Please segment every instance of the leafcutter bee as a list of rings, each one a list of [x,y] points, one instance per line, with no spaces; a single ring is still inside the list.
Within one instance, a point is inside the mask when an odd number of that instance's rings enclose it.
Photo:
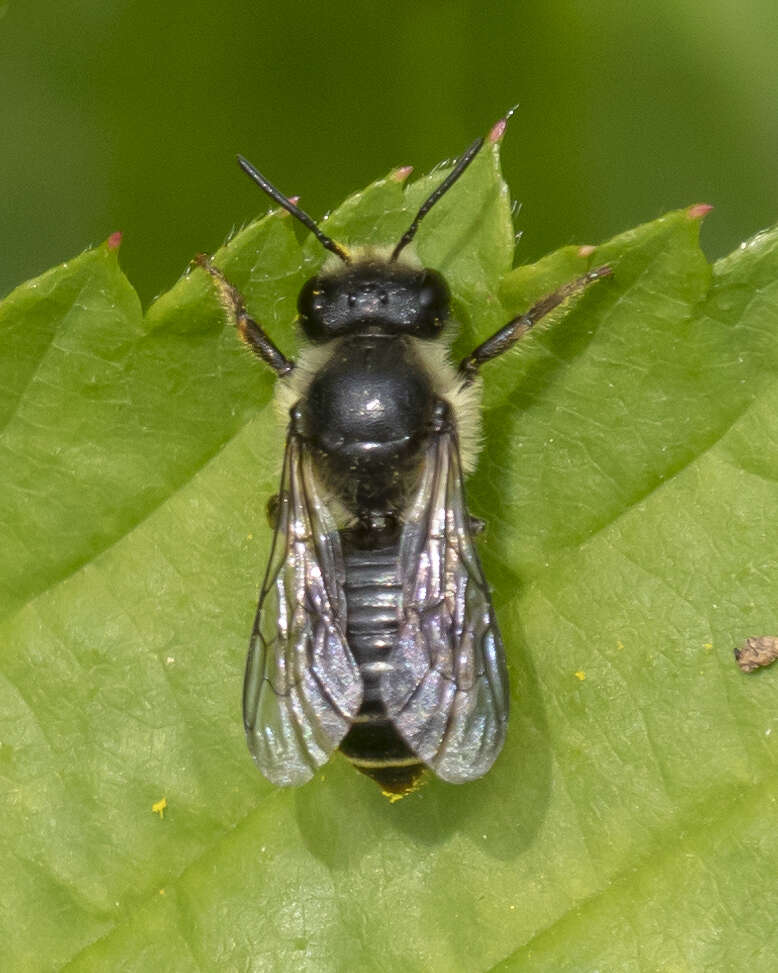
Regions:
[[[299,323],[308,342],[297,362],[285,356],[247,311],[241,295],[205,255],[196,260],[211,276],[242,341],[278,375],[277,392],[287,423],[283,474],[273,516],[275,530],[247,660],[242,707],[249,748],[263,775],[279,786],[304,784],[336,749],[391,794],[407,793],[426,767],[447,782],[462,783],[483,777],[498,756],[506,736],[509,696],[504,650],[474,540],[478,524],[468,513],[462,477],[475,463],[481,366],[503,353],[564,299],[611,272],[603,265],[572,281],[516,317],[454,365],[449,361],[450,293],[443,275],[412,257],[407,249],[429,209],[461,178],[487,139],[497,141],[505,127],[504,119],[485,138],[476,139],[426,200],[397,244],[383,249],[348,250],[325,234],[315,222],[241,156],[240,166],[272,199],[308,228],[333,256],[303,286],[298,299]]]

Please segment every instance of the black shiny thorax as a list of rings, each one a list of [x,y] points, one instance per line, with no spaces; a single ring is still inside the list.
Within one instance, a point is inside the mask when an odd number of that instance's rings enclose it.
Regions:
[[[343,503],[358,515],[370,510],[392,510],[401,506],[430,434],[436,398],[430,376],[415,351],[413,339],[376,334],[360,334],[340,339],[326,363],[315,374],[300,405],[303,434],[320,463],[326,478]]]

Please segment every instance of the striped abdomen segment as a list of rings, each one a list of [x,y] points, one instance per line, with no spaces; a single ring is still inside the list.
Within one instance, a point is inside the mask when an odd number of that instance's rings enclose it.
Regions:
[[[398,575],[398,550],[396,544],[375,550],[356,547],[349,542],[347,532],[343,538],[346,579],[345,590],[347,606],[347,641],[360,670],[364,685],[363,702],[358,715],[340,746],[341,750],[359,770],[377,780],[385,790],[401,794],[409,789],[423,768],[404,742],[387,716],[380,694],[380,679],[389,666],[388,659],[398,633],[402,588]]]

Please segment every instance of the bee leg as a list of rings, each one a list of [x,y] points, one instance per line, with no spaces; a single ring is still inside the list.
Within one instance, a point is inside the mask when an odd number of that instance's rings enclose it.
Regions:
[[[471,384],[475,378],[481,365],[507,351],[539,321],[547,314],[565,300],[593,282],[611,274],[613,269],[607,265],[596,268],[566,284],[544,297],[525,313],[514,318],[465,357],[459,365],[459,374],[464,380],[465,385]]]
[[[254,354],[268,364],[279,377],[287,376],[294,367],[294,362],[286,357],[274,343],[259,324],[248,315],[242,295],[227,279],[220,269],[216,267],[208,255],[198,254],[193,260],[211,276],[215,284],[219,298],[227,313],[231,318],[242,341]]]

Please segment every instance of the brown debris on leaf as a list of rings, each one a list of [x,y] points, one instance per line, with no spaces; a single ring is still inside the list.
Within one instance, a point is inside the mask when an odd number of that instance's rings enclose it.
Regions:
[[[770,665],[778,658],[778,637],[774,636],[747,637],[743,646],[734,650],[735,659],[737,664],[743,672],[749,673],[758,668]]]

